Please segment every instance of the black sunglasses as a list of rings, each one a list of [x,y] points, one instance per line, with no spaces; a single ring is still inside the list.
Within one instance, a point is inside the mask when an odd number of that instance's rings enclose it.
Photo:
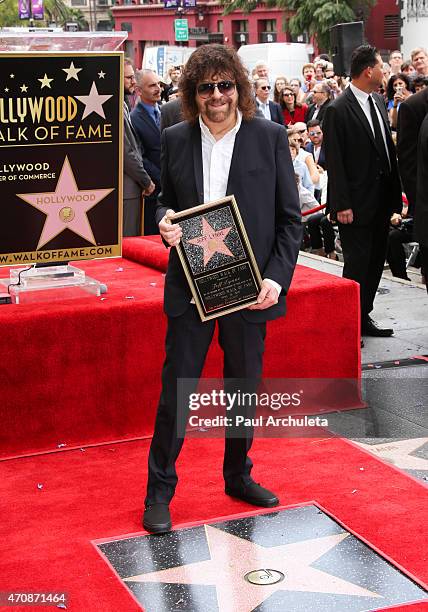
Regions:
[[[224,95],[229,96],[233,94],[235,90],[235,83],[232,81],[226,80],[222,81],[213,83],[202,83],[197,86],[197,91],[198,95],[202,98],[208,98],[212,96],[214,92],[215,88],[217,88],[220,94]]]
[[[262,89],[264,91],[269,91],[271,90],[271,86],[269,85],[265,86],[261,86],[260,89]]]

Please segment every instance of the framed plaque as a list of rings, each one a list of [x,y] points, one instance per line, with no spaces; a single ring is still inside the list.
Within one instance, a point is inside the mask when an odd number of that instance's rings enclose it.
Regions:
[[[228,196],[222,199],[197,206],[175,214],[170,217],[171,221],[181,226],[183,234],[177,249],[188,282],[202,321],[209,320],[247,307],[256,303],[262,280],[234,196]]]

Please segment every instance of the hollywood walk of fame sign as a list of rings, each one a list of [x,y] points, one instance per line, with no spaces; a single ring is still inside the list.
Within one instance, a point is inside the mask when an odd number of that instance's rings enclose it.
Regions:
[[[0,53],[0,148],[1,152],[0,177],[2,204],[0,211],[0,265],[66,262],[72,260],[119,256],[121,252],[122,220],[122,107],[123,83],[122,52],[99,53],[67,52]]]
[[[170,217],[171,221],[181,226],[183,234],[177,250],[202,322],[255,304],[261,287],[261,277],[234,196],[228,197],[182,211]]]

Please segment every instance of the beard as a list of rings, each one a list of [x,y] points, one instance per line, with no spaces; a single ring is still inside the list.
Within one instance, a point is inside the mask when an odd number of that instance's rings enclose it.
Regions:
[[[210,99],[204,102],[204,106],[202,114],[206,116],[208,120],[214,123],[220,123],[231,117],[235,113],[236,107],[232,98],[224,96],[219,100],[214,101]]]

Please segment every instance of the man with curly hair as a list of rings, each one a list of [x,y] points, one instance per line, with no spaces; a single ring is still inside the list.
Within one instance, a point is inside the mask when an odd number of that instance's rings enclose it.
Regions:
[[[285,297],[291,281],[301,240],[301,221],[298,197],[285,129],[278,124],[255,117],[255,101],[248,75],[234,49],[219,45],[206,45],[197,49],[188,60],[180,84],[185,121],[164,130],[162,137],[161,191],[156,214],[160,233],[165,243],[172,247],[165,281],[164,308],[168,318],[165,361],[162,374],[162,389],[149,457],[149,473],[143,525],[149,532],[162,533],[172,528],[169,507],[177,482],[175,463],[184,440],[177,436],[177,383],[179,379],[199,379],[216,324],[215,320],[201,322],[175,248],[182,235],[180,226],[167,220],[170,214],[234,194],[263,280],[256,305],[218,318],[219,341],[224,353],[224,382],[238,379],[257,382],[261,379],[266,322],[285,314]],[[223,472],[226,494],[258,506],[271,507],[280,503],[275,494],[255,483],[250,476],[252,463],[248,455],[252,442],[252,432],[245,437],[234,437],[226,432]]]

